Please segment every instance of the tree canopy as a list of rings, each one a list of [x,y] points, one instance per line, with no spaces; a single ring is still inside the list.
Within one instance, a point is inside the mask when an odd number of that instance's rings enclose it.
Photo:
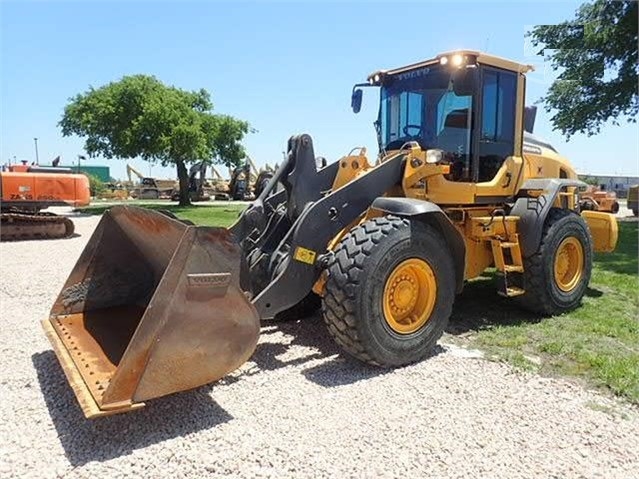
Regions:
[[[637,73],[638,38],[637,33],[638,5],[636,1],[596,0],[578,7],[573,19],[557,25],[542,25],[534,27],[529,33],[533,46],[538,47],[550,61],[553,69],[561,71],[543,99],[546,111],[554,113],[551,119],[553,126],[569,138],[576,133],[585,133],[589,136],[599,132],[602,125],[609,120],[618,125],[620,119],[635,123],[639,107]]]
[[[77,135],[85,138],[85,149],[90,156],[100,154],[107,158],[133,158],[140,157],[148,161],[159,162],[164,166],[176,164],[180,184],[180,204],[189,204],[187,163],[193,161],[222,162],[228,165],[238,165],[246,155],[240,143],[249,129],[248,123],[226,115],[214,114],[210,95],[206,90],[188,91],[165,85],[154,77],[145,75],[128,76],[96,89],[92,87],[70,99],[59,123],[64,136]]]

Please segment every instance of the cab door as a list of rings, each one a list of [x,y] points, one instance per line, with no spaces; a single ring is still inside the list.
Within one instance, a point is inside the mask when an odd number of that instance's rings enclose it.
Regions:
[[[479,120],[476,130],[473,178],[477,185],[476,195],[479,202],[488,201],[510,197],[517,191],[520,182],[523,163],[521,155],[521,115],[517,113],[522,111],[525,82],[524,76],[512,71],[486,66],[482,66],[479,102]]]

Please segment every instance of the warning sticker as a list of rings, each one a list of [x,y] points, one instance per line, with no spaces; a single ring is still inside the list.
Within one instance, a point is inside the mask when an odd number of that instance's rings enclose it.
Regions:
[[[296,247],[293,258],[297,261],[302,262],[307,264],[311,264],[311,265],[315,263],[316,253],[312,250],[301,247]]]

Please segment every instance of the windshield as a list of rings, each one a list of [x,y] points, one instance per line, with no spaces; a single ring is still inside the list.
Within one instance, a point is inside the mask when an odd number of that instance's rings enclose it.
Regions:
[[[381,89],[381,100],[378,124],[381,151],[400,149],[406,142],[417,141],[422,149],[437,148],[449,153],[468,166],[470,161],[470,149],[472,106],[472,92],[456,88],[458,92],[453,91],[454,75],[450,67],[436,65],[396,75],[386,81]]]

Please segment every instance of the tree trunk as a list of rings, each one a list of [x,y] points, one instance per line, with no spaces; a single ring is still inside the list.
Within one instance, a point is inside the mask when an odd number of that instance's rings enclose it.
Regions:
[[[176,161],[179,183],[179,206],[191,206],[190,196],[189,191],[189,183],[188,172],[185,163],[181,159]]]

